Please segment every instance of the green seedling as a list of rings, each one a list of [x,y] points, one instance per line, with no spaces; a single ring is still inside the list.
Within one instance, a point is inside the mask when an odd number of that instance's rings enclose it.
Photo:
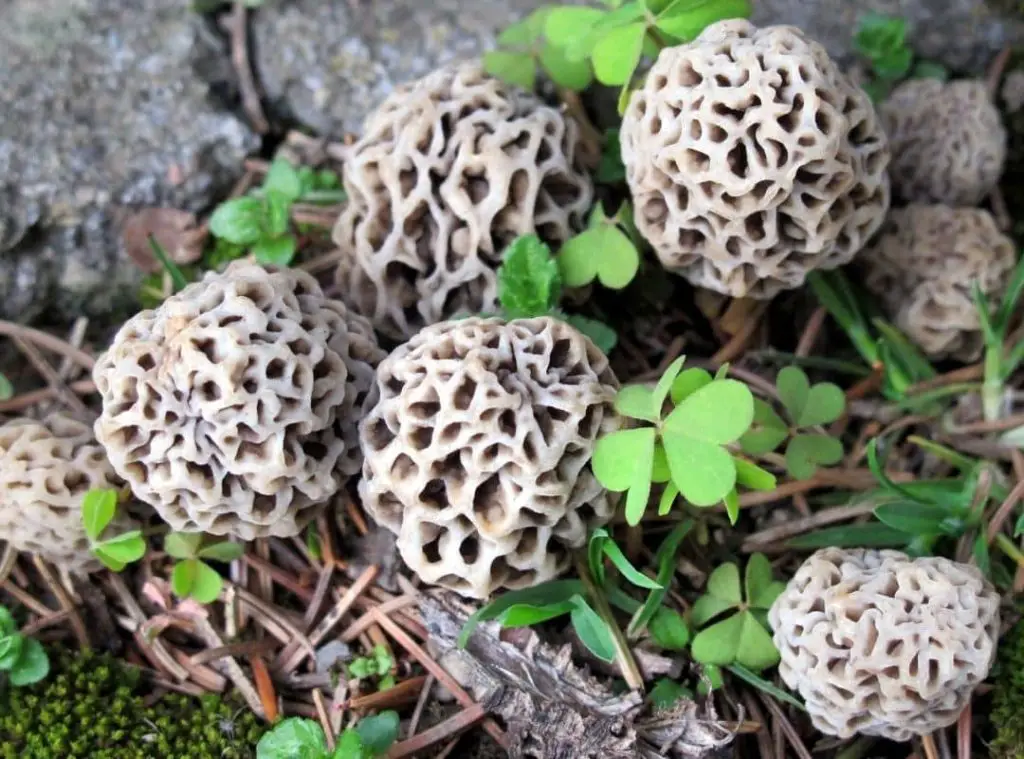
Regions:
[[[498,295],[503,317],[507,319],[533,318],[543,316],[552,316],[568,323],[587,336],[605,353],[610,353],[616,344],[617,336],[611,328],[601,322],[578,315],[567,315],[558,308],[562,293],[562,279],[558,263],[552,255],[550,248],[534,235],[525,235],[514,240],[506,251],[498,271]]]
[[[110,570],[117,572],[122,571],[127,564],[140,560],[146,553],[146,543],[140,530],[133,530],[117,535],[103,538],[103,534],[114,518],[119,504],[119,494],[116,489],[92,489],[84,495],[82,506],[82,518],[91,553]]]
[[[377,645],[373,649],[370,656],[356,658],[347,665],[348,676],[352,679],[359,680],[374,678],[379,678],[378,689],[384,691],[394,686],[395,680],[391,672],[394,666],[394,662],[390,652],[385,645]]]
[[[1010,331],[1014,324],[1024,287],[1024,259],[1020,259],[1009,278],[1002,301],[997,308],[993,306],[976,281],[972,285],[972,294],[978,314],[985,346],[984,361],[984,378],[981,392],[983,404],[983,411],[986,421],[996,421],[1005,414],[1005,384],[1019,367],[1024,359],[1024,340],[1010,341]]]
[[[611,289],[624,289],[634,278],[639,270],[640,254],[636,240],[639,235],[630,235],[634,231],[630,203],[623,203],[615,216],[607,217],[601,204],[596,205],[590,217],[588,229],[566,242],[559,251],[557,260],[562,282],[566,287],[580,287],[590,284],[596,279],[604,286]]]
[[[949,77],[949,71],[939,64],[927,61],[915,61],[915,56],[907,41],[907,23],[905,19],[876,13],[865,13],[859,18],[854,37],[854,48],[870,63],[873,79],[865,85],[865,89],[875,102],[881,102],[898,82],[906,78],[933,78],[944,80]]]
[[[20,633],[14,618],[6,607],[0,605],[0,673],[5,673],[7,679],[15,687],[32,685],[46,677],[50,669],[49,658],[43,646],[36,640]]]
[[[733,523],[738,517],[738,485],[769,490],[775,487],[774,476],[728,449],[749,430],[754,418],[754,398],[748,387],[741,382],[697,368],[683,370],[684,356],[670,366],[654,388],[638,385],[627,386],[620,391],[615,402],[616,410],[623,416],[650,425],[613,432],[598,439],[592,462],[594,473],[603,486],[614,492],[626,492],[625,517],[630,526],[638,524],[644,516],[653,484],[664,483],[666,487],[659,506],[659,514],[667,514],[678,495],[694,506],[707,507],[724,502]],[[673,409],[666,414],[664,410],[669,399]]]
[[[333,752],[328,750],[326,737],[319,722],[303,718],[289,718],[282,721],[261,738],[256,748],[256,759],[374,759],[385,756],[398,737],[400,722],[398,714],[393,711],[385,711],[376,715],[365,717],[354,727],[346,728],[338,738]]]
[[[738,664],[756,673],[777,663],[780,658],[767,626],[767,611],[784,589],[784,584],[773,580],[771,565],[762,554],[754,554],[748,562],[742,587],[739,568],[733,563],[723,564],[715,569],[709,577],[705,594],[694,604],[690,617],[693,625],[702,629],[693,639],[691,650],[694,660],[707,665],[726,666]],[[721,618],[730,611],[730,615],[706,627],[708,623]]]
[[[223,582],[219,573],[204,560],[231,562],[241,557],[244,552],[242,544],[225,541],[221,541],[203,545],[204,537],[201,533],[189,533],[171,532],[164,538],[164,549],[167,554],[177,559],[171,575],[171,588],[175,595],[182,599],[190,598],[202,604],[211,603],[219,597]]]
[[[836,421],[845,411],[845,395],[839,387],[830,383],[810,384],[806,374],[799,368],[790,366],[780,370],[776,380],[776,388],[787,418],[783,419],[767,401],[754,399],[754,419],[752,428],[740,440],[742,451],[756,457],[774,451],[787,440],[785,455],[786,470],[790,477],[797,480],[807,479],[813,476],[819,466],[828,466],[840,462],[844,453],[841,441],[819,430],[820,426]]]

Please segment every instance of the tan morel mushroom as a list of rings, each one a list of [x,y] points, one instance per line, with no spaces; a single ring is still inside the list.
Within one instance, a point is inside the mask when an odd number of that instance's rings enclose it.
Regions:
[[[349,150],[343,178],[349,201],[332,234],[343,255],[336,274],[343,298],[358,312],[370,317],[376,328],[395,339],[407,339],[421,327],[458,315],[493,310],[497,299],[496,272],[505,246],[520,235],[535,233],[551,244],[564,241],[582,227],[594,195],[591,180],[585,169],[577,123],[532,96],[486,75],[478,62],[451,65],[395,91],[366,121],[362,138]]]
[[[934,79],[911,79],[895,88],[880,109],[893,157],[889,169],[894,197],[907,203],[937,203],[968,206],[977,205],[998,184],[1007,153],[1007,134],[984,80],[960,80],[944,82]]]
[[[933,358],[953,357],[970,362],[979,356],[983,346],[980,323],[971,293],[972,282],[977,282],[983,293],[999,302],[1009,274],[1017,261],[1014,243],[999,231],[992,216],[983,209],[915,205],[890,212],[881,231],[858,257],[866,288],[879,298],[883,308],[902,330]]]
[[[120,488],[124,485],[115,473],[89,425],[60,414],[53,414],[43,420],[17,419],[0,426],[0,529],[0,538],[20,550],[36,554],[62,568],[75,573],[99,569],[100,563],[89,553],[89,543],[82,520],[82,501],[90,489]],[[130,529],[130,520],[121,517],[119,525]]]
[[[999,595],[976,567],[936,557],[912,559],[899,551],[827,548],[808,558],[770,609],[769,620],[781,658],[778,672],[787,686],[801,695],[816,729],[845,739],[857,733],[903,741],[953,724],[970,699],[973,689],[986,678],[994,659],[999,627]]]
[[[384,356],[367,321],[326,297],[312,276],[297,270],[269,270],[240,260],[167,299],[157,310],[143,311],[124,324],[107,353],[99,360],[93,374],[104,405],[95,430],[118,474],[128,481],[137,497],[151,504],[173,529],[235,535],[243,539],[295,535],[360,467],[357,426],[377,362]]]
[[[555,577],[569,565],[571,550],[584,544],[588,529],[609,521],[615,504],[588,467],[597,436],[618,426],[613,404],[618,384],[603,353],[581,334],[562,321],[546,318],[506,322],[496,319],[470,318],[427,327],[380,364],[377,380],[379,399],[360,427],[364,464],[360,492],[364,506],[375,519],[397,535],[400,556],[424,580],[475,598],[485,598],[499,588],[523,588]]]
[[[711,24],[694,42],[663,50],[630,102],[621,129],[622,156],[635,205],[637,226],[653,247],[664,266],[686,277],[693,284],[736,297],[770,298],[782,290],[800,286],[811,270],[833,268],[849,262],[880,224],[889,205],[888,151],[884,134],[867,94],[851,83],[821,47],[794,28],[778,26],[759,29],[742,19]]]

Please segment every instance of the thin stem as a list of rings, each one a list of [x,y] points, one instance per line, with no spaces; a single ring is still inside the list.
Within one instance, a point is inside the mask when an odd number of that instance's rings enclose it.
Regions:
[[[616,650],[616,660],[623,678],[631,689],[642,691],[644,687],[643,678],[627,641],[621,629],[615,619],[604,593],[595,585],[590,575],[585,555],[577,555],[577,571],[586,591],[588,599],[594,604],[596,612],[605,622],[611,630]]]
[[[1020,567],[1024,568],[1024,555],[1011,539],[1003,533],[998,533],[995,537],[995,543],[1005,554],[1016,562]]]

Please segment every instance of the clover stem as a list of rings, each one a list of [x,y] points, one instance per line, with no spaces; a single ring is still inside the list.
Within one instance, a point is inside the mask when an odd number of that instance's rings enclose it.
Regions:
[[[1002,343],[987,347],[984,359],[984,379],[981,392],[982,397],[984,421],[995,421],[1000,418],[1002,405],[1003,389],[1001,359]]]
[[[577,571],[586,591],[588,599],[593,603],[596,612],[605,622],[611,631],[616,651],[616,659],[621,675],[631,689],[643,691],[644,687],[643,679],[624,634],[616,621],[603,591],[596,586],[590,574],[585,555],[577,555]]]

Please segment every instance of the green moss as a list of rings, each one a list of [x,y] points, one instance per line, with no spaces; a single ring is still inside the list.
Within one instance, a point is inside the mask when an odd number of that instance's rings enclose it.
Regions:
[[[146,705],[139,671],[107,655],[90,652],[75,654],[65,651],[51,651],[52,673],[45,681],[29,688],[10,688],[0,694],[0,759],[166,759],[252,759],[255,745],[265,730],[257,718],[239,704],[212,695],[199,699],[178,695],[166,696],[150,707]]]
[[[996,734],[990,745],[991,759],[1024,759],[1024,620],[1003,636],[999,643],[997,659],[992,675],[994,683],[991,718]]]

